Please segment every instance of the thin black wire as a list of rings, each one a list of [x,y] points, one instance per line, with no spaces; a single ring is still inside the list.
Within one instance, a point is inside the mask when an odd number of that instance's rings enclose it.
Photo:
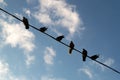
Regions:
[[[97,60],[93,60],[94,61],[110,69],[119,74],[120,74],[120,71],[117,70],[101,62]],[[0,10],[6,13],[20,21],[23,22],[23,21],[14,15],[1,8],[0,9]],[[57,41],[55,37],[54,37],[47,33],[43,32],[42,33],[48,36]],[[30,26],[34,29],[40,32],[40,30],[34,26],[30,24],[28,25]],[[58,41],[60,43],[64,45],[64,46],[71,47],[65,43],[61,41]],[[77,52],[82,54],[82,52],[77,49],[73,48],[73,50],[77,51]],[[91,58],[89,57],[91,56],[86,56],[91,59],[92,60]]]

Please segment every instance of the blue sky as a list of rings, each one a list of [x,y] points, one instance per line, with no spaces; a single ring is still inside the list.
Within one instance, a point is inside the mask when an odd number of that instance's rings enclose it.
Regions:
[[[39,28],[44,26],[48,27],[47,33],[55,37],[63,34],[66,37],[62,41],[69,45],[71,39],[74,43],[76,48],[80,50],[81,52],[84,47],[88,52],[89,56],[96,54],[100,54],[100,58],[98,60],[120,71],[119,57],[120,43],[120,36],[119,38],[120,30],[120,10],[119,12],[120,6],[120,0],[91,0],[93,1],[87,0],[13,0],[0,0],[0,7],[15,15],[21,19],[23,16],[28,17],[29,23]],[[1,11],[0,12],[0,80],[118,80],[120,77],[120,75],[105,67],[89,59],[85,62],[82,61],[81,54],[77,53],[78,52],[73,51],[71,55],[68,54],[68,48],[45,35],[31,28],[28,30],[25,29],[23,23],[15,19]]]

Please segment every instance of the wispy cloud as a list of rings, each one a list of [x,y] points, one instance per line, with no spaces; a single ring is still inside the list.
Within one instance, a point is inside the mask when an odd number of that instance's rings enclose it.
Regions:
[[[105,64],[109,66],[112,66],[114,64],[114,60],[111,58],[109,58],[105,60],[104,63]],[[103,71],[104,71],[105,67],[101,65],[100,65]]]
[[[84,73],[91,79],[93,78],[93,76],[92,71],[87,67],[83,67],[85,68],[81,68],[77,71]]]
[[[32,64],[34,62],[35,58],[35,56],[29,54],[25,54],[26,56],[26,63],[28,66]]]
[[[88,76],[91,80],[93,80],[97,77],[99,76],[97,75],[95,70],[96,70],[98,71],[96,72],[101,71],[105,71],[105,69],[106,67],[100,64],[95,62],[96,61],[91,61],[93,62],[89,62],[87,66],[84,65],[83,67],[78,69],[78,71],[80,74],[84,74],[83,73]],[[114,64],[114,60],[111,58],[106,59],[102,57],[100,61],[109,66],[112,66]],[[96,66],[96,69],[95,68]]]
[[[26,0],[27,3],[30,4],[38,0]]]
[[[26,0],[27,3],[30,3],[31,0]]]
[[[34,40],[34,35],[30,32],[26,30],[25,30],[21,27],[24,25],[15,23],[9,23],[5,21],[1,20],[0,21],[2,28],[2,34],[1,35],[4,41],[4,44],[7,44],[5,45],[9,44],[13,47],[17,47],[18,46],[28,52],[32,51],[33,50],[35,46],[32,41]]]
[[[7,5],[7,4],[4,0],[0,0],[0,7],[8,6]]]
[[[114,62],[115,61],[111,58],[109,58],[103,63],[109,66],[111,66]]]
[[[40,80],[67,80],[63,78],[58,78],[53,76],[47,75],[43,76],[42,75]]]
[[[4,3],[4,0],[0,0],[0,3]]]
[[[9,71],[8,66],[9,68],[9,65],[3,61],[1,59],[0,61],[0,76],[2,76],[6,75]]]
[[[56,26],[60,26],[68,31],[70,33],[68,34],[70,38],[71,37],[72,37],[76,31],[77,32],[79,30],[83,30],[84,28],[80,25],[83,25],[83,22],[81,20],[79,15],[75,9],[75,6],[73,5],[68,4],[65,0],[39,0],[40,6],[39,4],[38,11],[35,12],[34,16],[38,21],[39,19],[39,22],[46,25],[46,24],[50,26]],[[57,27],[53,27],[55,28]],[[56,32],[58,32],[57,30]]]
[[[104,59],[106,58],[102,58],[101,61],[102,62],[107,65],[111,67],[114,63],[114,59],[110,58]],[[95,62],[92,63],[95,64],[100,67],[102,71],[104,71],[106,67],[102,65]]]
[[[46,47],[44,54],[44,60],[46,64],[53,65],[54,63],[54,58],[56,55],[56,54],[55,50],[51,47]]]
[[[27,14],[30,19],[31,17],[30,18],[31,14],[31,11],[29,9],[25,8],[24,7],[23,12],[25,12],[25,14]]]
[[[18,77],[14,75],[13,74],[9,67],[9,65],[6,61],[2,60],[0,60],[0,80],[28,80],[24,77]]]
[[[29,62],[34,60],[32,56],[31,57],[29,56],[28,58],[28,53],[29,53],[34,50],[35,47],[34,42],[33,43],[35,37],[33,33],[28,30],[25,30],[23,23],[19,22],[20,23],[15,22],[13,18],[5,15],[1,13],[2,15],[0,19],[0,27],[1,25],[0,31],[1,29],[0,38],[0,44],[1,42],[3,46],[9,45],[14,48],[15,47],[20,47],[18,48],[23,49],[25,54],[27,58],[27,61],[26,61],[28,65],[28,62],[31,63]]]

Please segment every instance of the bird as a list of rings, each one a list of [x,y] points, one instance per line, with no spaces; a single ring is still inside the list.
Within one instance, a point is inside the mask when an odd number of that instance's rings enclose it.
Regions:
[[[63,35],[56,37],[57,42],[58,41],[61,41],[64,37],[64,35]]]
[[[99,54],[95,54],[97,55],[94,55],[90,57],[92,60],[97,60],[95,59],[99,58]]]
[[[82,53],[82,57],[83,61],[86,61],[87,54],[87,50],[83,49]]]
[[[73,49],[74,49],[74,45],[75,46],[72,40],[69,45],[70,49],[69,47],[69,54],[71,54]]]
[[[41,27],[39,30],[39,31],[44,32],[49,28],[45,27]]]
[[[29,23],[27,18],[25,17],[24,16],[22,21],[24,24],[26,29],[29,29]]]

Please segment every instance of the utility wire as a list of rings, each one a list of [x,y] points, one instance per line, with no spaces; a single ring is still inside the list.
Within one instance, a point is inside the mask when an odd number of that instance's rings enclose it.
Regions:
[[[100,61],[91,59],[90,56],[87,55],[87,57],[96,62],[110,69],[119,74],[120,74],[120,71],[117,70],[101,62]],[[22,22],[24,21],[14,15],[1,8],[0,9],[0,10],[6,13],[20,21]],[[45,32],[41,32],[42,33],[48,36],[57,41],[55,37],[51,36],[51,35]],[[40,31],[39,29],[34,26],[30,24],[28,25],[30,26],[34,29],[40,32]],[[62,41],[58,41],[60,43],[67,47],[71,47],[70,46],[63,42]],[[77,52],[82,54],[82,52],[75,48],[72,49],[75,50]]]

